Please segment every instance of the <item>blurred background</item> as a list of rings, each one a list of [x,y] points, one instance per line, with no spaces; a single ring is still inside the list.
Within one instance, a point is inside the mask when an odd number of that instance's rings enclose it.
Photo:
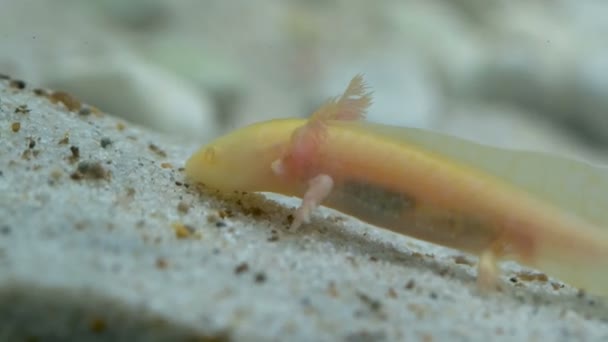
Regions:
[[[414,126],[440,131],[491,144],[516,148],[548,151],[605,163],[608,143],[608,2],[599,0],[389,0],[379,1],[357,0],[207,0],[95,0],[0,0],[0,72],[28,81],[32,86],[65,90],[108,113],[168,135],[202,143],[245,124],[280,117],[307,116],[330,96],[339,95],[356,73],[363,73],[375,96],[369,120],[396,125]]]

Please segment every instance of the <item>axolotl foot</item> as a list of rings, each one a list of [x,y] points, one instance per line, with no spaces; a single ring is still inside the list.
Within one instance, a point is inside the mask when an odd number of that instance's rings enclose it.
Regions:
[[[293,221],[290,228],[295,230],[303,224],[309,223],[311,214],[330,193],[333,187],[334,183],[333,179],[329,176],[324,174],[319,174],[308,181],[308,189],[303,197],[301,205],[296,210]]]
[[[477,282],[478,288],[482,294],[490,293],[496,290],[500,273],[500,270],[497,263],[497,257],[493,249],[490,248],[481,253],[479,257],[478,271]]]

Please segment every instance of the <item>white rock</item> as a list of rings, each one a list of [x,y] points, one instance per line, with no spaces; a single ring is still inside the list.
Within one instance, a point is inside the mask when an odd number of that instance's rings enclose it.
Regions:
[[[116,53],[98,56],[82,56],[66,57],[56,69],[49,70],[45,78],[48,85],[54,88],[67,90],[104,111],[169,135],[198,140],[207,138],[217,132],[217,126],[212,105],[206,95],[184,80],[127,52]]]

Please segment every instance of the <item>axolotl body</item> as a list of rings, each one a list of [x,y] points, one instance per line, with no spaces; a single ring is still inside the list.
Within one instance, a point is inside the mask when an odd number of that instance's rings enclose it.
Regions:
[[[327,102],[307,119],[280,119],[254,124],[237,130],[203,147],[188,160],[185,170],[189,179],[223,191],[271,192],[303,198],[295,213],[292,229],[308,223],[313,210],[321,204],[376,226],[419,239],[464,251],[479,257],[478,282],[483,290],[495,287],[499,275],[498,260],[512,260],[539,269],[570,284],[600,295],[608,295],[608,191],[608,170],[588,164],[542,153],[515,151],[482,145],[454,137],[418,129],[375,124],[363,120],[372,100],[359,74],[350,83],[344,94]]]

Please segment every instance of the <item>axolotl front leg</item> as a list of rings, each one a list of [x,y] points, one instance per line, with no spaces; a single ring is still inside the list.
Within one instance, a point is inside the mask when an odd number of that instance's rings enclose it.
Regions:
[[[295,212],[294,219],[290,227],[295,230],[303,224],[306,224],[310,222],[310,218],[312,213],[331,192],[334,186],[334,181],[332,177],[326,174],[320,174],[313,177],[308,180],[308,186],[306,191],[302,197],[302,202]],[[286,169],[282,160],[278,159],[271,164],[271,170],[276,176],[283,177],[286,175]]]
[[[308,184],[309,186],[303,197],[300,205],[295,212],[294,219],[291,225],[291,229],[297,229],[304,223],[309,223],[311,214],[331,192],[334,182],[332,178],[325,174],[320,174],[309,180]]]

